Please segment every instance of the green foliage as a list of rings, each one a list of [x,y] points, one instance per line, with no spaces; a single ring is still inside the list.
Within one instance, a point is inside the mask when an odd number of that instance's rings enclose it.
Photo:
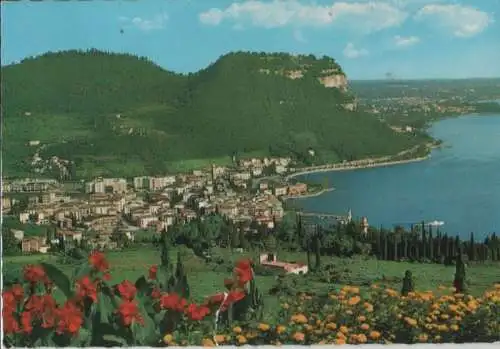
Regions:
[[[419,143],[415,137],[396,133],[371,115],[343,110],[342,104],[351,101],[352,96],[335,88],[326,88],[317,81],[326,74],[344,74],[332,58],[281,54],[251,53],[236,52],[226,55],[205,69],[187,76],[166,71],[143,58],[91,50],[50,53],[2,68],[5,130],[4,146],[6,155],[4,169],[7,175],[27,172],[27,159],[34,153],[25,144],[30,140],[38,140],[47,145],[40,154],[45,158],[54,155],[74,161],[77,176],[155,174],[176,166],[179,162],[190,159],[229,159],[231,155],[258,152],[264,155],[290,155],[305,163],[335,159],[340,160],[393,154]],[[298,69],[305,74],[301,79],[290,79],[285,75]],[[317,158],[311,158],[307,151],[312,147],[317,152]]]

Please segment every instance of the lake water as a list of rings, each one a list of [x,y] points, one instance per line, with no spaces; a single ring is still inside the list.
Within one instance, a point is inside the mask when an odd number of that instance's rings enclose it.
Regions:
[[[429,131],[444,142],[443,147],[432,152],[430,160],[394,166],[339,172],[327,172],[310,174],[299,177],[324,184],[325,180],[336,189],[317,197],[295,200],[295,204],[305,211],[344,214],[351,208],[353,217],[366,216],[371,225],[390,228],[397,224],[408,226],[409,224],[424,221],[428,222],[436,220],[445,222],[440,230],[466,238],[473,232],[477,237],[481,238],[492,232],[500,233],[500,115],[479,116],[475,115],[449,119],[435,123]]]

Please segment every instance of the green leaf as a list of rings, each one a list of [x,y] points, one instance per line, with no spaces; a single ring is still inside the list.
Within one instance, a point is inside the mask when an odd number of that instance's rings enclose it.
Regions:
[[[111,298],[107,295],[99,291],[98,296],[98,310],[100,317],[100,322],[103,323],[109,323],[115,309],[114,309]]]
[[[127,346],[127,341],[123,338],[115,335],[109,334],[105,334],[103,337],[103,338],[106,342],[115,343],[116,343],[122,346]]]
[[[81,328],[78,335],[74,337],[71,341],[71,342],[70,346],[75,347],[85,347],[89,345],[91,337],[90,331],[83,328]]]
[[[135,343],[142,346],[147,345],[153,345],[156,339],[158,338],[158,334],[156,330],[157,327],[153,319],[148,315],[144,306],[143,302],[138,302],[140,312],[143,317],[144,321],[144,325],[139,324],[135,322],[131,327],[134,335]]]
[[[71,284],[70,281],[63,272],[56,267],[50,264],[44,263],[39,263],[44,269],[47,275],[54,283],[64,294],[69,300],[73,295],[71,288]]]
[[[85,275],[87,275],[90,273],[91,269],[88,263],[83,263],[83,264],[73,270],[73,280],[75,280],[75,281],[79,279]]]
[[[144,276],[139,277],[135,283],[135,286],[139,293],[145,295],[147,292],[149,288],[149,284]]]

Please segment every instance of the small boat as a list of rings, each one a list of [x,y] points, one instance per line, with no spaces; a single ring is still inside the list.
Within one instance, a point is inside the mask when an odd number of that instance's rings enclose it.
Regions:
[[[430,222],[426,225],[433,226],[441,226],[445,224],[443,221],[438,221],[434,220],[436,221]]]

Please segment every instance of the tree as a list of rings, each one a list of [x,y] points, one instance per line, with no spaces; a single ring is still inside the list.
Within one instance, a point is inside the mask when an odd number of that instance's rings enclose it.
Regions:
[[[456,262],[456,267],[454,281],[455,292],[458,293],[464,293],[466,289],[465,282],[466,275],[465,264],[462,258],[462,253],[460,249],[458,255],[457,253]]]
[[[2,237],[2,253],[5,255],[13,255],[20,252],[21,250],[19,241],[16,239],[11,229],[1,229],[3,230]]]
[[[469,251],[469,259],[473,261],[476,260],[476,255],[475,250],[476,246],[475,243],[474,234],[472,231],[470,234]]]
[[[414,292],[414,282],[411,271],[410,270],[406,270],[404,280],[403,278],[403,283],[401,293],[402,296],[409,296],[407,295],[411,292]]]

